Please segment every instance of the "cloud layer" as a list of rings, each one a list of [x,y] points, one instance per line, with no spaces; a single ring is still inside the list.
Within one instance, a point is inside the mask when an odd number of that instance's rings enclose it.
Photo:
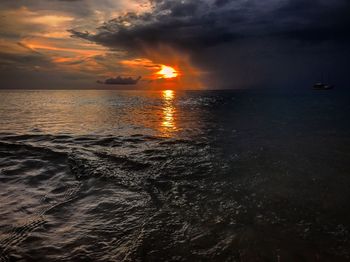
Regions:
[[[76,37],[88,40],[110,48],[126,50],[135,56],[143,56],[149,48],[156,49],[160,46],[166,45],[189,54],[195,64],[211,75],[206,79],[212,84],[228,87],[233,86],[250,86],[273,81],[277,82],[278,74],[286,77],[293,74],[297,82],[311,81],[320,70],[328,70],[334,66],[333,61],[327,62],[323,60],[334,60],[349,54],[348,50],[345,46],[349,41],[349,35],[347,29],[350,25],[350,3],[345,0],[326,1],[322,0],[286,0],[282,1],[272,0],[263,1],[225,0],[208,1],[202,0],[189,0],[185,1],[169,0],[152,0],[152,9],[148,12],[138,14],[130,12],[106,22],[93,33],[71,30],[70,32]],[[310,77],[306,77],[302,70],[309,68]],[[289,71],[294,67],[304,69],[300,70]],[[342,71],[341,69],[335,72],[338,76]],[[235,78],[230,77],[235,73]],[[339,63],[343,66],[341,59]]]
[[[191,88],[200,85],[189,79],[199,78],[206,88],[239,88],[263,86],[290,87],[307,85],[322,78],[322,74],[330,75],[334,84],[344,84],[347,80],[347,69],[350,56],[349,45],[350,36],[347,32],[350,25],[350,2],[346,0],[268,0],[262,1],[252,0],[77,0],[1,0],[0,5],[0,62],[2,86],[19,86],[18,76],[32,80],[21,83],[21,87],[31,84],[31,88],[41,85],[41,79],[52,79],[56,86],[66,86],[93,87],[99,78],[110,78],[116,75],[142,75],[146,81],[140,81],[139,85],[147,82],[160,64],[177,65],[186,79],[182,82],[183,88]]]
[[[111,47],[120,47],[128,49],[139,48],[144,44],[153,45],[164,44],[187,49],[208,47],[217,45],[222,43],[251,38],[274,37],[283,39],[298,40],[303,42],[333,40],[348,40],[350,35],[345,33],[350,24],[350,3],[345,0],[326,1],[316,0],[286,0],[282,1],[270,0],[266,1],[218,0],[214,1],[194,0],[181,1],[175,0],[153,0],[153,9],[149,12],[138,14],[130,12],[104,23],[95,34],[83,33],[71,30],[74,35]]]
[[[92,0],[78,0],[74,1],[54,0],[1,0],[0,5],[0,88],[97,88],[96,79],[102,77],[106,78],[118,74],[129,74],[129,70],[121,62],[126,56],[126,52],[114,52],[102,46],[78,39],[71,38],[68,29],[87,30],[93,31],[105,21],[126,11],[136,11],[144,9],[141,5],[144,1],[140,0],[123,1],[103,0],[98,1]]]

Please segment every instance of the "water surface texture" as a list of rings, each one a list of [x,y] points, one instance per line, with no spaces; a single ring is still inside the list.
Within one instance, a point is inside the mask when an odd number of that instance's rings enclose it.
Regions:
[[[0,261],[256,261],[349,261],[350,257],[350,172],[350,155],[349,94],[337,90],[322,92],[310,90],[306,92],[216,91],[177,92],[173,91],[146,92],[126,91],[0,91]]]

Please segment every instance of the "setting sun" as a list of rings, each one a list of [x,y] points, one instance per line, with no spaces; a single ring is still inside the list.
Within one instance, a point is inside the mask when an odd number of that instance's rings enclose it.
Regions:
[[[178,72],[173,68],[169,66],[163,65],[161,65],[161,70],[156,73],[162,77],[160,78],[174,78],[178,76]]]

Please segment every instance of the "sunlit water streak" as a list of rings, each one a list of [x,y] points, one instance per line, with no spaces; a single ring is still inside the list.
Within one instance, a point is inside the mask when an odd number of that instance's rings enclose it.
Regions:
[[[120,91],[0,91],[0,260],[55,261],[348,261],[350,252],[349,169],[350,125],[348,120],[349,94],[338,92],[269,93],[246,91],[221,92],[217,91],[187,92],[167,90],[152,92]]]
[[[175,99],[175,92],[172,90],[165,90],[161,92],[164,100],[163,111],[163,119],[162,123],[163,131],[166,135],[169,131],[176,131],[176,126],[175,117],[176,111],[174,99]]]

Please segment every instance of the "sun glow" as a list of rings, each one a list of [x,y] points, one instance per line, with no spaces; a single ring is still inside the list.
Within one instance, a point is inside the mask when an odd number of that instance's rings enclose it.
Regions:
[[[178,76],[178,72],[173,68],[169,66],[163,65],[161,65],[161,70],[156,74],[160,75],[160,78],[174,78]]]

